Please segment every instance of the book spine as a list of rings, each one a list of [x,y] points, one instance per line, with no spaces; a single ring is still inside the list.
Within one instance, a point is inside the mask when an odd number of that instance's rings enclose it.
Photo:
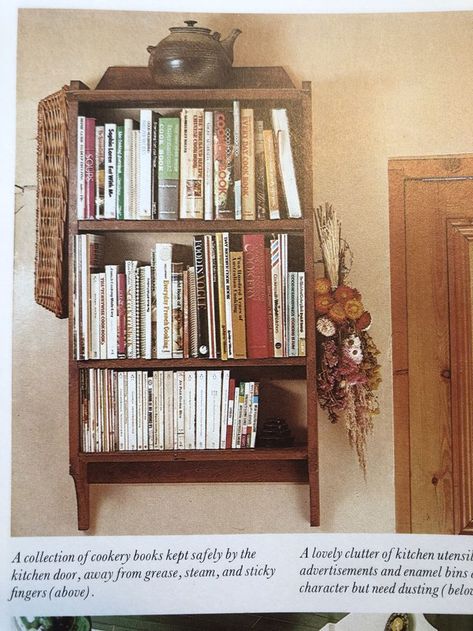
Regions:
[[[227,330],[225,304],[225,279],[224,264],[223,241],[223,233],[216,233],[215,236],[216,251],[217,271],[217,289],[219,316],[219,336],[220,356],[222,360],[228,360],[227,347]]]
[[[157,210],[159,219],[168,220],[174,220],[178,219],[179,213],[179,188],[180,166],[180,118],[170,117],[168,118],[161,118],[158,123],[158,155],[157,178],[158,197]]]
[[[105,278],[106,300],[107,333],[106,337],[107,345],[106,357],[110,359],[116,359],[118,356],[118,306],[117,284],[118,266],[114,265],[105,265]]]
[[[268,334],[265,277],[265,266],[264,262],[265,252],[264,236],[260,234],[246,234],[242,236],[244,264],[244,281],[245,297],[247,354],[249,358],[268,357],[272,356],[269,346]]]
[[[153,111],[149,109],[140,109],[140,132],[139,155],[140,165],[138,185],[137,206],[137,219],[151,219],[151,187],[152,165],[152,137]]]
[[[224,296],[225,308],[225,324],[226,328],[225,332],[227,357],[230,359],[234,358],[234,339],[232,317],[232,302],[231,289],[230,266],[230,248],[229,233],[225,231],[222,235],[223,255]]]
[[[306,356],[306,329],[305,306],[305,272],[298,272],[298,339],[299,341],[298,356]]]
[[[132,194],[132,156],[133,134],[134,120],[129,118],[124,118],[123,149],[123,219],[132,219],[132,202],[131,198]]]
[[[185,375],[184,394],[185,401],[184,410],[184,423],[185,427],[184,436],[184,449],[196,449],[196,443],[196,375],[195,371],[187,371],[183,374]]]
[[[143,382],[142,377],[143,371],[137,371],[136,374],[136,441],[135,450],[142,451],[144,447],[143,442]]]
[[[276,235],[279,242],[280,264],[281,286],[281,305],[283,346],[283,356],[288,356],[289,341],[288,332],[289,311],[288,292],[288,235],[285,233]]]
[[[128,412],[127,418],[128,424],[128,441],[127,450],[136,450],[137,446],[137,390],[136,379],[137,381],[136,371],[128,371],[127,376]]]
[[[85,166],[84,164],[85,188],[84,212],[86,220],[95,218],[95,177],[96,173],[95,152],[95,129],[96,123],[94,118],[87,117],[85,121]]]
[[[154,116],[152,123],[151,159],[151,219],[158,219],[158,164],[159,130],[159,116]]]
[[[77,116],[77,187],[76,194],[77,198],[76,203],[76,215],[78,220],[85,219],[85,154],[86,116]]]
[[[156,355],[158,359],[168,359],[172,358],[172,297],[171,280],[172,244],[168,243],[159,243],[155,245],[155,284],[157,308],[156,313]]]
[[[104,218],[113,219],[116,217],[116,144],[116,124],[108,123],[105,126],[105,189],[104,212]]]
[[[161,450],[165,450],[165,406],[164,375],[164,371],[160,370],[153,373],[156,377],[154,383],[157,387],[156,415],[155,424],[155,448]]]
[[[233,150],[233,129],[232,112],[228,111],[218,111],[214,113],[214,181],[215,219],[231,219],[235,218],[234,207]]]
[[[281,270],[281,260],[280,243],[279,239],[272,239],[270,243],[271,265],[272,308],[273,318],[273,353],[274,357],[284,357],[283,344],[283,310],[282,293]]]
[[[214,168],[213,135],[213,111],[205,111],[204,116],[204,219],[211,220],[214,218],[214,198],[213,194],[214,186],[213,178]]]
[[[95,183],[95,218],[103,218],[104,214],[104,196],[105,174],[105,129],[103,125],[96,125],[95,142],[95,162],[96,166]]]
[[[150,450],[154,449],[154,445],[155,441],[154,434],[153,397],[154,381],[152,376],[146,375],[146,395],[147,425],[146,448]]]
[[[203,219],[204,214],[203,210],[204,166],[204,109],[194,108],[182,110],[181,121],[182,126],[181,141],[181,167],[180,190],[180,218]]]
[[[164,425],[164,449],[168,450],[174,448],[174,373],[171,371],[164,371]]]
[[[151,295],[151,266],[146,265],[139,268],[139,296],[140,306],[139,310],[140,322],[140,357],[146,359],[152,359],[152,318]]]
[[[120,220],[124,220],[124,126],[120,124],[117,128],[116,137],[117,141],[116,158],[116,171],[117,189],[116,212],[116,218]]]
[[[255,123],[255,185],[256,207],[256,218],[263,220],[267,218],[267,201],[266,184],[265,165],[264,142],[264,137],[263,133],[264,129],[264,124],[262,120],[257,120]]]
[[[189,270],[184,268],[182,278],[182,304],[183,320],[182,324],[183,344],[183,358],[190,358],[190,312],[189,289]]]
[[[131,158],[131,182],[130,191],[131,219],[138,219],[138,202],[139,188],[140,166],[140,131],[133,128],[132,133]]]
[[[196,235],[194,238],[194,244],[193,251],[194,257],[196,309],[197,318],[197,351],[199,357],[209,357],[208,320],[206,288],[206,269],[205,260],[204,235]]]
[[[100,359],[107,359],[107,329],[106,306],[106,297],[105,276],[105,272],[98,273],[99,279],[99,337]]]
[[[244,285],[243,252],[230,252],[231,290],[232,327],[233,329],[233,355],[235,359],[245,359],[247,355],[246,348],[246,329]]]
[[[259,400],[259,383],[255,382],[252,402],[251,409],[251,429],[252,427],[250,442],[249,447],[253,448],[256,446],[256,442],[258,422]]]
[[[275,153],[273,133],[271,130],[263,130],[263,136],[265,163],[265,169],[269,215],[269,219],[280,219],[279,198],[278,192],[277,173],[276,155]]]
[[[245,220],[256,220],[256,183],[255,179],[256,175],[255,150],[254,113],[252,109],[242,109],[241,114],[241,160],[242,182],[242,218]]]
[[[171,295],[172,307],[171,311],[172,325],[172,358],[184,358],[184,315],[183,292],[183,263],[173,262],[171,265]]]
[[[272,123],[275,136],[282,183],[287,206],[287,210],[289,218],[301,218],[302,214],[296,178],[291,142],[287,111],[284,107],[283,109],[272,109]]]
[[[229,391],[230,383],[229,370],[223,370],[222,377],[221,409],[220,412],[220,449],[226,449],[227,433],[228,407],[229,401]]]
[[[235,378],[229,378],[228,395],[227,417],[226,424],[226,442],[225,440],[226,449],[232,449],[233,427],[234,408],[235,396]]]
[[[241,130],[241,118],[240,105],[239,101],[233,101],[233,162],[234,184],[234,217],[237,221],[242,219],[242,181]]]
[[[125,273],[119,272],[117,276],[117,356],[120,360],[126,358],[127,351],[126,342],[126,278]]]
[[[188,269],[188,284],[189,306],[189,349],[190,357],[194,358],[198,357],[198,322],[197,299],[196,279],[194,266],[190,266]]]
[[[288,356],[299,356],[299,329],[298,316],[299,312],[298,307],[298,272],[288,272],[288,294],[287,298],[288,306],[288,319],[287,326],[288,348]]]
[[[195,415],[196,447],[198,449],[205,449],[206,445],[206,418],[207,420],[206,408],[207,372],[204,370],[198,370],[196,373],[196,411]]]
[[[216,310],[215,280],[214,257],[213,251],[214,245],[214,235],[204,235],[204,245],[206,292],[206,303],[208,334],[208,356],[211,360],[217,358],[217,333]]]
[[[184,371],[179,370],[174,372],[174,442],[173,440],[174,449],[185,449],[185,424],[184,401],[184,390],[185,384],[184,375]]]
[[[90,293],[91,297],[90,302],[90,328],[89,351],[89,359],[100,359],[100,277],[99,273],[92,273],[90,276]]]
[[[126,260],[125,263],[126,287],[126,332],[127,354],[128,359],[137,358],[138,354],[138,350],[136,346],[137,332],[137,315],[136,292],[136,279],[137,261],[131,260]]]
[[[207,373],[207,415],[206,438],[206,449],[219,449],[220,443],[220,420],[221,406],[222,384],[222,370],[209,370]]]

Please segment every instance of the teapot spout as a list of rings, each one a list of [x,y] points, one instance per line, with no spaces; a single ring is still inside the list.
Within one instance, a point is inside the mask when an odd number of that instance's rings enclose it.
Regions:
[[[242,31],[239,29],[233,29],[229,36],[220,42],[224,50],[230,61],[233,62],[233,51],[234,43],[236,39]]]

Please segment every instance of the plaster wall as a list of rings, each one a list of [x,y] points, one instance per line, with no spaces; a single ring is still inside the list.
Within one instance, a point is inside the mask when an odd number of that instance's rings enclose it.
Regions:
[[[371,332],[382,353],[383,381],[380,392],[381,411],[368,447],[368,473],[365,481],[341,425],[331,425],[322,412],[319,419],[320,451],[321,531],[394,531],[393,445],[387,163],[389,157],[471,152],[473,121],[473,66],[472,41],[473,13],[353,15],[199,15],[199,23],[225,34],[235,26],[244,31],[235,45],[235,65],[282,65],[297,85],[308,79],[313,87],[314,205],[329,200],[337,210],[355,258],[349,281],[360,289],[374,320]],[[12,535],[76,535],[76,506],[72,479],[68,476],[67,397],[67,321],[59,320],[33,302],[35,219],[36,102],[76,78],[93,88],[109,65],[147,65],[146,45],[158,43],[168,32],[168,28],[191,16],[169,13],[45,10],[24,9],[19,12],[17,112],[17,183],[27,188],[17,198],[15,250]],[[140,485],[91,487],[92,535],[276,532],[308,532],[308,487],[289,484],[229,485]]]

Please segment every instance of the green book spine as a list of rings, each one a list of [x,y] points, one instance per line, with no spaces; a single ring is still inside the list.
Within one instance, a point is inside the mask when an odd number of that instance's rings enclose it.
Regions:
[[[179,205],[179,174],[180,152],[180,118],[163,118],[159,119],[158,128],[158,162],[157,177],[158,199],[158,219],[178,219]]]
[[[121,220],[124,219],[124,129],[123,125],[117,126],[117,167],[116,171],[117,175],[117,219]]]

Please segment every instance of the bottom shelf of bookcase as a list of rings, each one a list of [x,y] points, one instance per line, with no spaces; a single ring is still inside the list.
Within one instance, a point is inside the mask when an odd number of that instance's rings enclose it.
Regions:
[[[76,489],[78,512],[78,528],[86,531],[89,527],[89,484],[176,483],[194,483],[289,482],[303,484],[309,483],[308,451],[306,446],[279,448],[225,450],[130,452],[96,453],[81,453],[71,463],[70,472],[74,479]],[[312,525],[317,525],[318,515],[316,519],[311,518]]]

